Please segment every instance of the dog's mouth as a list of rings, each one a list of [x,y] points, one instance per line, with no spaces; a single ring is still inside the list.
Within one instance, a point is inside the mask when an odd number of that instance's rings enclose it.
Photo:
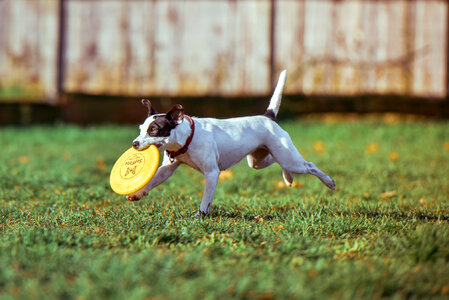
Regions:
[[[139,151],[143,151],[147,149],[152,145],[153,145],[157,148],[160,149],[163,145],[163,143],[156,143],[154,144],[149,144],[145,146],[138,148],[134,147],[135,149]]]

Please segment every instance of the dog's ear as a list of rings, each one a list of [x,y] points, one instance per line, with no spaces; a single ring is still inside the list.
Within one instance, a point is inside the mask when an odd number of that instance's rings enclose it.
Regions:
[[[148,116],[150,116],[156,114],[157,114],[156,110],[153,108],[149,100],[147,99],[142,99],[141,101],[143,105],[147,107],[148,111]]]
[[[177,104],[176,103],[166,115],[168,120],[176,124],[180,124],[183,122],[184,114],[184,110],[182,106],[183,105]]]

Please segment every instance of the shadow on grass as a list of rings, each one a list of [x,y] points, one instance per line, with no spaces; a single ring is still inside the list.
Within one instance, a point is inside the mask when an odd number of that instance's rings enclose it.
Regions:
[[[387,212],[371,211],[364,214],[371,218],[380,218],[387,217],[402,221],[407,220],[411,220],[428,221],[432,222],[439,221],[444,221],[449,222],[449,215],[436,215],[428,213],[422,212],[396,212],[398,211],[391,212]],[[349,212],[344,212],[343,214],[349,214]]]
[[[238,211],[234,210],[230,211],[228,211],[218,206],[215,206],[208,217],[212,218],[223,217],[221,218],[233,219],[237,219],[249,221],[257,221],[261,219],[266,220],[270,220],[278,219],[279,217],[279,212],[278,215],[264,215],[263,213],[259,214],[255,214]]]
[[[436,222],[438,221],[449,222],[449,214],[427,212],[421,211],[390,211],[364,210],[363,209],[357,212],[357,213],[371,219],[381,219],[387,217],[399,221],[416,220],[421,221]],[[236,210],[227,210],[219,206],[215,206],[208,217],[213,218],[220,217],[230,219],[237,219],[249,221],[257,221],[261,219],[269,221],[278,219],[282,219],[282,216],[288,213],[289,209],[280,210],[276,210],[275,214],[253,213],[244,212]],[[348,217],[352,217],[354,213],[354,210],[348,211],[349,210],[341,211],[328,209],[324,209],[320,211],[321,216],[342,215]]]

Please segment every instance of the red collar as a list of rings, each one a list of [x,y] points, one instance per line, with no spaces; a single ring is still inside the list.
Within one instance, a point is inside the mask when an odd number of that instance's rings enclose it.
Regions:
[[[195,130],[195,124],[191,117],[187,115],[183,115],[188,119],[190,123],[191,133],[189,137],[188,137],[184,146],[178,150],[176,151],[170,151],[166,150],[171,162],[173,162],[176,157],[187,152],[189,146],[193,138],[193,137]]]

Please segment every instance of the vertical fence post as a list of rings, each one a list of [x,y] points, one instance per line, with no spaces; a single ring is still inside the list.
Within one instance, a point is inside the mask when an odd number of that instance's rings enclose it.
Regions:
[[[272,91],[274,89],[275,85],[275,71],[276,73],[275,66],[275,42],[276,10],[276,0],[270,0],[270,13],[269,44],[269,48],[270,46],[269,53],[269,78],[270,82],[269,85]]]
[[[65,65],[64,53],[65,55],[66,37],[66,0],[59,0],[59,13],[58,20],[59,26],[57,50],[57,70],[56,74],[57,78],[56,77],[57,92],[58,104],[60,104],[63,91],[64,76],[65,68],[64,63]]]
[[[416,6],[417,5],[416,1],[406,2],[406,30],[405,39],[406,55],[410,53],[414,53],[415,47],[416,23],[416,13],[417,9]],[[409,95],[413,95],[414,91],[413,87],[414,87],[413,81],[414,77],[413,63],[415,58],[411,57],[406,59],[405,63],[401,69],[403,73],[402,75],[405,79],[405,92]]]

